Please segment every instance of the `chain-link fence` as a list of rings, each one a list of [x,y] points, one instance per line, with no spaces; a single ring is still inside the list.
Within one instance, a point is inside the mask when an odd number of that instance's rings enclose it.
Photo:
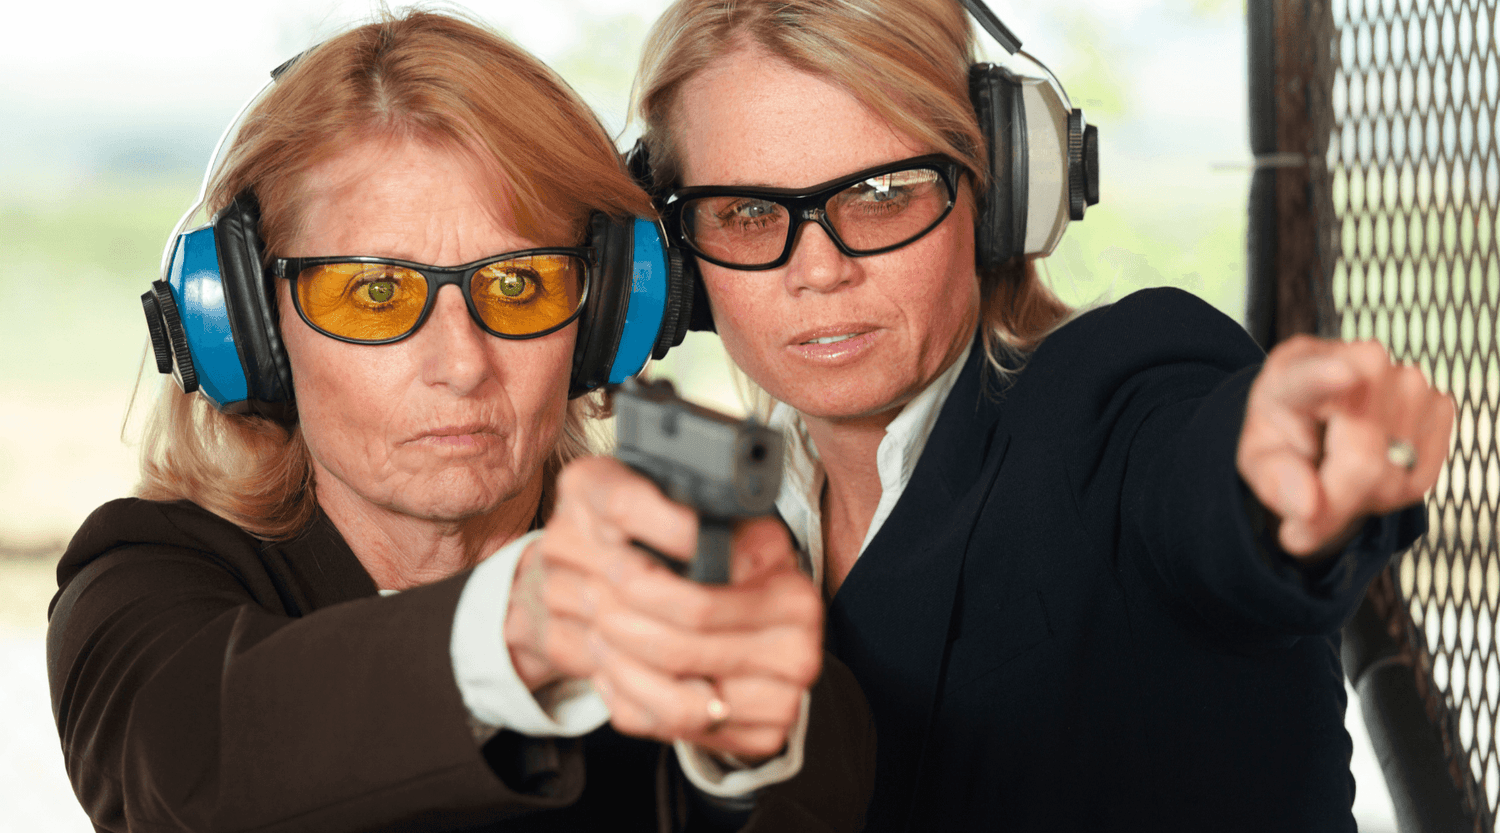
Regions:
[[[1299,331],[1382,341],[1403,362],[1418,364],[1459,406],[1454,452],[1427,504],[1430,532],[1378,579],[1346,636],[1346,669],[1359,687],[1372,735],[1385,737],[1383,759],[1402,830],[1465,829],[1492,831],[1500,803],[1500,655],[1495,640],[1500,606],[1500,552],[1496,538],[1500,493],[1500,336],[1500,241],[1495,240],[1500,204],[1500,154],[1495,133],[1500,106],[1500,51],[1496,43],[1497,3],[1456,0],[1251,0],[1253,145],[1261,166],[1252,199],[1251,327],[1266,345]]]

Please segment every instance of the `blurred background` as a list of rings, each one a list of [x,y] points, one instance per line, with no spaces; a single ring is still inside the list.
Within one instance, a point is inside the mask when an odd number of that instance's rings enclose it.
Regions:
[[[89,831],[67,785],[49,709],[42,644],[55,560],[73,531],[96,505],[133,490],[136,449],[125,419],[147,349],[139,296],[156,276],[165,236],[190,204],[218,135],[276,64],[379,10],[368,1],[266,0],[247,12],[243,7],[172,0],[129,2],[24,3],[7,11],[8,40],[0,64],[0,295],[12,304],[0,340],[0,412],[0,762],[0,831]],[[1247,135],[1244,9],[1241,0],[1073,0],[1064,4],[991,0],[991,5],[1034,55],[1050,66],[1101,133],[1101,202],[1070,230],[1044,268],[1056,292],[1073,304],[1108,302],[1138,288],[1171,284],[1195,293],[1239,321],[1245,312],[1245,209],[1251,170]],[[624,148],[638,131],[626,116],[641,39],[665,0],[477,0],[466,4],[424,4],[430,8],[463,10],[501,30],[548,62],[588,100]],[[692,397],[733,408],[736,400],[713,335],[694,335],[658,367]],[[1356,742],[1357,816],[1365,831],[1395,831],[1388,799],[1354,702],[1348,724]],[[153,368],[140,386],[143,411],[159,384]]]

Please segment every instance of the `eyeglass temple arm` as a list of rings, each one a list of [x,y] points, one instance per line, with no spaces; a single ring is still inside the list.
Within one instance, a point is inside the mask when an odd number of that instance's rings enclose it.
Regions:
[[[961,0],[962,4],[983,28],[1010,54],[1014,55],[1020,50],[1021,42],[981,0]]]

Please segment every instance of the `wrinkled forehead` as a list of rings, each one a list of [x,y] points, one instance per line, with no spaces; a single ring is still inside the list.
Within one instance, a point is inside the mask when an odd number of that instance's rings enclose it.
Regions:
[[[390,239],[393,247],[403,235],[429,233],[448,224],[471,227],[489,226],[503,234],[522,236],[514,207],[516,201],[510,180],[494,161],[483,154],[439,142],[426,142],[405,137],[376,136],[353,140],[336,153],[310,167],[296,185],[291,207],[298,219],[291,249],[311,237],[326,239],[345,233],[377,234]]]

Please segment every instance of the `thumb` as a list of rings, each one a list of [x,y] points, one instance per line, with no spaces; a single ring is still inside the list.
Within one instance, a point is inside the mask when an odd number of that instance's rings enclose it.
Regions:
[[[1294,522],[1314,517],[1323,502],[1321,485],[1313,462],[1290,448],[1284,447],[1269,449],[1249,459],[1242,468],[1242,476],[1262,505],[1286,522]]]

